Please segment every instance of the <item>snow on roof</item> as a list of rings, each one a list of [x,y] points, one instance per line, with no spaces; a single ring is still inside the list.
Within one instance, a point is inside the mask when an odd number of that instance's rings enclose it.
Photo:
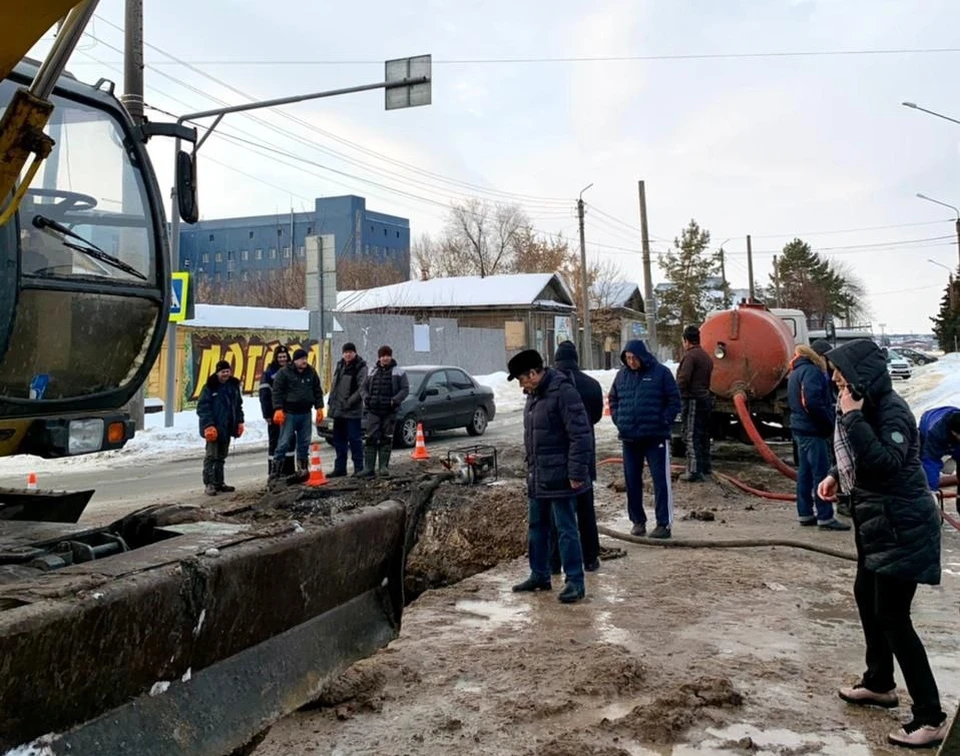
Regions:
[[[537,300],[545,288],[553,282],[572,303],[572,298],[565,284],[559,276],[548,274],[535,274],[497,275],[485,277],[474,276],[439,278],[422,281],[411,281],[360,291],[339,291],[337,308],[338,312],[358,312],[390,308],[411,308],[529,306]]]
[[[601,284],[592,288],[591,295],[591,307],[605,306],[620,307],[627,305],[630,299],[635,293],[639,293],[639,284],[632,282],[622,281]]]
[[[230,328],[282,330],[289,331],[307,331],[309,327],[309,312],[304,310],[200,304],[195,305],[195,316],[193,320],[183,322],[182,326],[201,328]]]

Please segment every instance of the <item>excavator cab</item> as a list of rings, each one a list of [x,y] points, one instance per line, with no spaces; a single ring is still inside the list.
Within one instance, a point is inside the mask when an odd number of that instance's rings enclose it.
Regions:
[[[55,144],[26,190],[17,209],[0,228],[0,263],[5,271],[0,280],[0,454],[27,453],[51,457],[119,448],[133,435],[133,426],[119,410],[143,384],[161,347],[169,305],[169,261],[166,254],[166,228],[158,185],[142,140],[108,82],[86,85],[64,74],[50,98],[54,109],[45,131]],[[17,90],[34,79],[38,66],[25,60],[0,85],[0,110],[8,106]]]

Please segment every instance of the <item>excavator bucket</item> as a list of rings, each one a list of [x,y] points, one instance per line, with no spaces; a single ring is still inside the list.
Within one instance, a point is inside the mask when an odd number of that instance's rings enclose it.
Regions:
[[[125,539],[127,551],[49,571],[31,570],[32,563],[0,565],[0,751],[32,742],[44,754],[136,754],[140,756],[225,756],[248,744],[280,718],[315,699],[327,681],[398,636],[403,603],[403,575],[406,514],[403,504],[389,502],[333,515],[325,524],[283,522],[262,528],[227,522],[194,522],[153,528],[124,524],[109,537]],[[0,521],[0,543],[14,528],[29,524]]]
[[[95,490],[65,492],[55,491],[36,491],[16,489],[0,488],[0,520],[7,520],[61,523],[76,523],[79,519],[93,495]]]

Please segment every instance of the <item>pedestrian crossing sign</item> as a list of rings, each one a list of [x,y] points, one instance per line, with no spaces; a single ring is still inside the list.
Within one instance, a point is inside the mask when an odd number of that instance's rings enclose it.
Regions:
[[[193,318],[193,311],[190,287],[190,272],[172,272],[171,277],[171,301],[169,315],[170,322],[181,322]]]

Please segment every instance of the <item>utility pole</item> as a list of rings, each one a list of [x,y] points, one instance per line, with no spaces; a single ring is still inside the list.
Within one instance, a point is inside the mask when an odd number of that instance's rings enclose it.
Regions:
[[[589,370],[593,368],[593,346],[590,313],[590,298],[587,263],[585,244],[585,230],[584,225],[585,205],[581,195],[594,184],[591,183],[581,191],[577,204],[580,246],[581,268],[581,277],[583,317],[583,352],[582,356],[584,368]]]
[[[959,215],[955,222],[955,226],[958,246],[958,256],[960,256],[960,217]],[[960,268],[957,269],[960,271]]]
[[[749,301],[752,305],[755,299],[755,287],[753,267],[752,247],[751,236],[747,234],[746,238],[748,273],[749,280],[748,284],[749,294]]]
[[[648,345],[653,353],[658,352],[658,343],[656,323],[656,307],[654,289],[652,278],[647,212],[644,181],[640,179],[638,183],[642,252],[642,260],[644,279],[645,312],[647,325]]]
[[[780,284],[778,266],[778,255],[773,255],[773,268],[775,291],[775,301],[778,308],[782,306]]]
[[[728,284],[725,271],[725,252],[722,245],[719,250],[719,255],[720,267],[722,286],[722,290],[726,293],[728,288]]]

